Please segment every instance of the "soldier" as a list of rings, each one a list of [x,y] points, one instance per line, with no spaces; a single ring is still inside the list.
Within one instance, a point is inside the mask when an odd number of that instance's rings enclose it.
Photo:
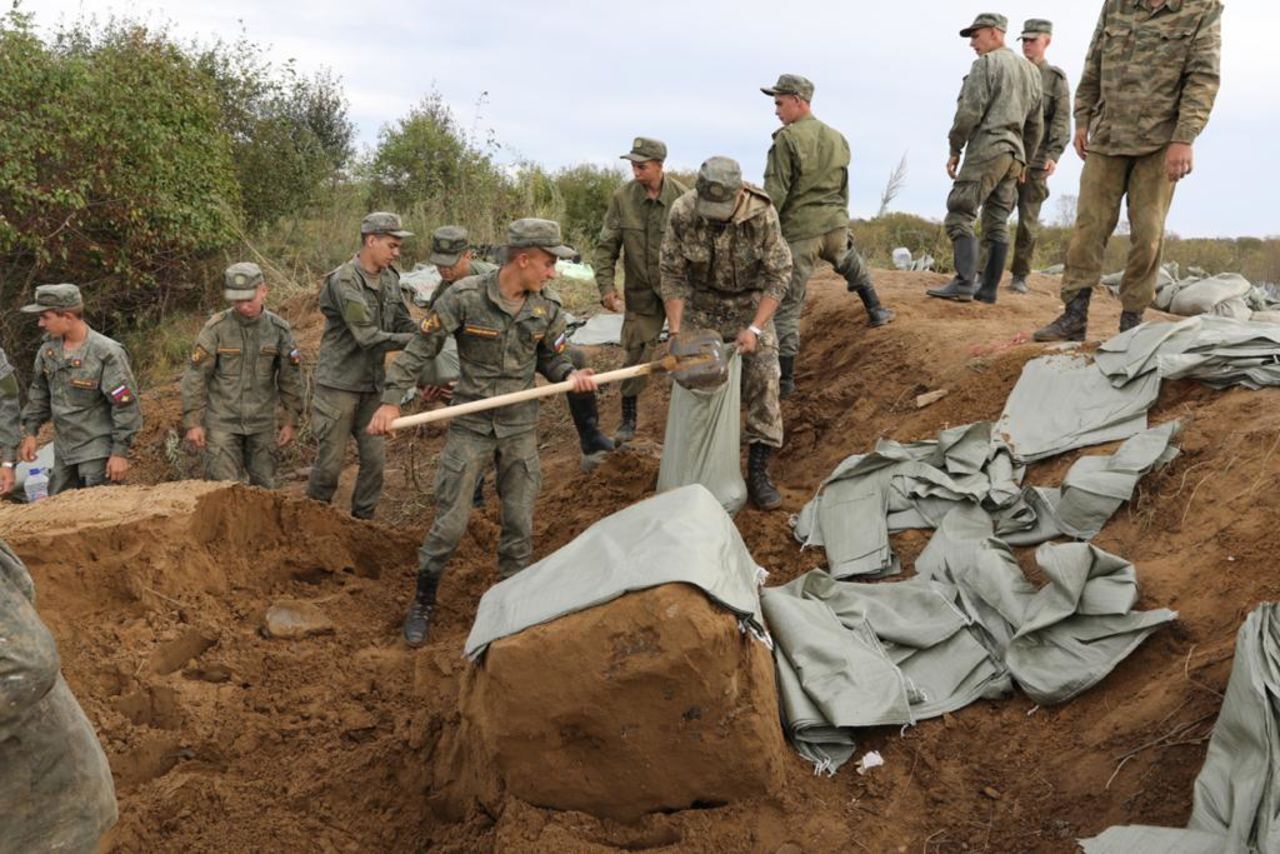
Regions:
[[[135,391],[136,385],[125,350],[119,343],[89,327],[83,318],[83,304],[79,288],[73,284],[38,285],[34,302],[20,311],[39,315],[39,327],[46,332],[37,352],[27,402],[22,415],[25,432],[18,454],[23,461],[32,462],[36,459],[36,437],[43,423],[54,421],[55,462],[49,489],[51,495],[67,490],[124,481],[129,468],[127,455],[143,421]]]
[[[659,263],[661,243],[671,205],[688,189],[663,171],[668,148],[662,141],[637,136],[630,152],[621,158],[630,161],[634,179],[616,190],[611,197],[598,240],[595,261],[595,277],[603,306],[613,312],[625,311],[622,336],[626,367],[650,361],[666,320],[659,290],[660,280]],[[637,400],[647,381],[644,376],[625,381],[621,387],[621,419],[614,441],[625,442],[634,438],[637,424]],[[619,297],[615,283],[615,267],[621,254],[624,264],[624,295]]]
[[[0,852],[91,852],[97,850],[101,837],[117,820],[117,808],[111,771],[92,727],[60,673],[59,657],[54,639],[36,613],[34,586],[26,567],[4,541],[0,539],[0,803],[4,806],[0,825]]]
[[[472,275],[483,275],[498,269],[496,265],[475,258],[471,247],[467,230],[461,226],[447,225],[435,230],[432,235],[432,249],[427,262],[435,265],[442,281],[431,296],[428,307],[432,307],[442,294],[446,292],[453,283]]]
[[[791,256],[779,225],[777,213],[763,189],[743,182],[739,163],[727,157],[712,157],[701,165],[695,190],[687,192],[673,204],[662,246],[661,287],[671,335],[677,335],[684,326],[714,330],[736,344],[743,359],[743,397],[747,412],[746,435],[749,448],[748,493],[758,508],[771,511],[781,505],[781,497],[768,475],[768,463],[773,451],[783,445],[783,425],[779,399],[778,341],[772,318],[787,291],[791,273]]]
[[[1027,19],[1021,36],[1023,56],[1040,69],[1042,90],[1043,136],[1038,150],[1030,161],[1026,179],[1018,188],[1018,219],[1011,272],[1010,289],[1018,293],[1028,293],[1027,280],[1036,244],[1041,206],[1049,197],[1047,181],[1055,172],[1057,163],[1070,140],[1070,91],[1065,72],[1045,60],[1045,53],[1052,40],[1053,22],[1043,19]]]
[[[301,359],[287,322],[263,307],[268,291],[261,269],[254,263],[238,263],[226,268],[224,296],[234,306],[213,315],[200,332],[182,382],[183,417],[187,441],[196,449],[207,450],[206,477],[213,480],[242,480],[247,473],[250,484],[275,489],[276,449],[290,445],[302,413]],[[285,409],[285,422],[276,430],[276,408],[282,401]]]
[[[1015,203],[1017,187],[1030,155],[1038,150],[1043,128],[1042,96],[1039,71],[1003,45],[1008,20],[1002,15],[982,12],[961,34],[979,56],[964,79],[950,136],[951,153],[945,168],[955,183],[947,201],[946,231],[953,243],[956,275],[946,286],[926,291],[931,296],[965,302],[975,299],[994,304],[1008,252],[1008,220]],[[974,228],[981,207],[983,237],[987,245],[987,260],[980,289],[977,282],[979,244]],[[959,167],[962,151],[965,165]]]
[[[317,361],[311,426],[319,444],[307,487],[307,496],[328,503],[336,490],[348,438],[355,437],[360,465],[353,494],[351,514],[357,518],[372,519],[382,490],[386,440],[365,430],[380,400],[384,382],[384,356],[389,352],[402,349],[413,337],[415,327],[404,302],[394,261],[399,258],[402,241],[413,233],[403,229],[398,214],[377,211],[366,216],[361,223],[361,248],[355,257],[327,275],[318,300],[326,322]]]
[[[1076,95],[1074,149],[1083,160],[1076,223],[1068,245],[1061,294],[1065,307],[1063,314],[1033,334],[1036,341],[1084,340],[1092,288],[1100,279],[1104,248],[1118,220],[1122,200],[1127,198],[1130,248],[1120,287],[1122,310],[1119,326],[1122,332],[1141,323],[1144,310],[1154,298],[1166,218],[1176,183],[1190,174],[1193,166],[1193,143],[1206,126],[1219,86],[1222,3],[1214,0],[1106,0],[1095,30]]]
[[[21,438],[19,388],[19,383],[15,370],[8,360],[2,348],[0,348],[0,495],[8,494],[13,488],[15,481],[15,468],[17,449]]]
[[[892,321],[894,313],[880,304],[865,263],[854,246],[849,230],[849,199],[848,170],[851,149],[843,135],[814,117],[810,106],[815,86],[801,75],[782,74],[773,87],[760,90],[774,99],[775,113],[784,126],[774,132],[764,174],[764,188],[772,200],[792,256],[792,272],[787,291],[774,318],[779,341],[780,395],[785,398],[795,390],[794,365],[800,346],[799,321],[805,299],[807,283],[818,257],[828,261],[847,282],[847,289],[860,297],[868,313],[868,326],[877,327]]]
[[[390,367],[381,406],[370,421],[369,433],[383,435],[398,415],[403,392],[414,384],[424,362],[437,356],[449,336],[457,341],[461,374],[453,399],[464,402],[532,388],[535,370],[554,382],[570,379],[578,393],[595,391],[591,369],[575,369],[566,352],[565,318],[558,301],[544,292],[544,285],[555,276],[556,259],[572,257],[575,250],[562,244],[559,224],[545,219],[521,219],[510,225],[503,267],[454,284],[435,304],[411,343]],[[436,515],[420,550],[416,594],[402,629],[410,647],[425,642],[441,576],[466,529],[475,482],[496,457],[498,493],[502,503],[502,530],[498,545],[499,575],[508,578],[532,562],[532,511],[541,482],[536,433],[537,400],[456,418],[451,423],[435,478]]]

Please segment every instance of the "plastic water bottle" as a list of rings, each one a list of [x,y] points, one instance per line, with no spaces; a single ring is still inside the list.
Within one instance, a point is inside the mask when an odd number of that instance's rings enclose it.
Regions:
[[[49,478],[41,468],[30,468],[24,482],[24,492],[28,502],[35,502],[48,496]]]

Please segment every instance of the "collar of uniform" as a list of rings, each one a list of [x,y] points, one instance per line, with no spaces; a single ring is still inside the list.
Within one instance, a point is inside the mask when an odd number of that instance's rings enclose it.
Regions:
[[[638,181],[632,180],[630,192],[641,203],[657,203],[668,207],[682,193],[676,192],[674,183],[670,180],[669,176],[664,174],[662,187],[657,197],[650,199],[645,188]]]
[[[373,290],[377,290],[381,279],[381,273],[373,274],[367,273],[361,264],[358,253],[352,258],[352,266],[366,286]]]
[[[1183,0],[1166,0],[1161,9],[1151,10],[1148,4],[1148,0],[1133,0],[1133,6],[1145,9],[1153,14],[1166,9],[1172,12],[1178,12],[1183,4]]]

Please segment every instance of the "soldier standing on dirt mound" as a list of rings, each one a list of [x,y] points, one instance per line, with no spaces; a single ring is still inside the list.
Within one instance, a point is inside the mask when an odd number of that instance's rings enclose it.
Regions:
[[[564,314],[557,300],[544,293],[544,287],[555,275],[556,259],[573,257],[575,250],[562,244],[559,223],[540,219],[521,219],[509,226],[504,265],[500,269],[466,279],[452,286],[436,303],[405,352],[391,365],[381,405],[367,428],[371,434],[384,435],[399,413],[404,391],[413,387],[424,363],[436,356],[449,336],[457,341],[461,373],[453,399],[464,403],[533,387],[535,370],[553,382],[572,380],[576,392],[586,394],[596,390],[591,369],[575,369],[568,356]],[[415,598],[402,628],[408,645],[418,646],[425,642],[441,576],[466,529],[474,487],[482,472],[497,458],[497,488],[502,504],[502,528],[498,546],[499,575],[507,579],[532,561],[532,516],[541,481],[536,427],[539,404],[536,400],[453,419],[435,477],[436,516],[421,548]]]
[[[311,427],[319,444],[307,487],[307,497],[328,503],[336,491],[349,437],[356,439],[359,467],[350,511],[355,518],[372,519],[382,490],[385,459],[385,438],[369,434],[365,429],[379,403],[384,384],[384,357],[387,352],[403,349],[413,337],[415,327],[404,302],[394,261],[399,258],[402,241],[413,234],[403,229],[398,214],[377,211],[366,216],[361,223],[361,248],[355,257],[327,275],[318,302],[326,321],[317,361]]]
[[[247,473],[250,484],[275,489],[276,451],[292,442],[303,408],[300,356],[287,321],[263,307],[268,291],[262,271],[255,263],[233,263],[224,273],[224,296],[233,306],[212,316],[199,334],[182,381],[183,422],[189,444],[206,452],[206,478],[213,480],[242,480]],[[276,410],[279,403],[284,403],[285,420],[277,432]]]
[[[953,243],[956,275],[947,285],[926,291],[929,296],[967,302],[975,299],[994,304],[1009,248],[1008,221],[1016,201],[1018,182],[1022,179],[1028,158],[1038,150],[1043,129],[1043,116],[1040,71],[1003,44],[1008,20],[1002,15],[982,12],[960,35],[970,40],[971,47],[979,55],[964,80],[949,138],[951,153],[945,167],[954,184],[947,200],[946,232]],[[980,288],[977,281],[979,242],[974,229],[981,208],[983,238],[987,245],[987,259]]]
[[[673,205],[662,246],[661,287],[671,335],[675,336],[685,327],[715,330],[727,341],[735,341],[743,360],[743,391],[749,459],[747,483],[750,498],[759,509],[772,510],[781,505],[781,497],[768,475],[768,460],[783,441],[783,424],[779,396],[778,342],[772,318],[787,291],[791,273],[791,256],[780,227],[777,213],[763,189],[744,183],[738,162],[726,157],[711,157],[699,169],[696,190],[685,193]]]
[[[15,369],[8,360],[3,348],[0,348],[0,495],[8,494],[13,488],[15,481],[15,467],[17,451],[21,436],[19,385]]]
[[[1220,85],[1222,3],[1212,0],[1107,0],[1097,23],[1076,95],[1074,148],[1085,164],[1080,179],[1076,222],[1067,248],[1061,294],[1065,307],[1063,314],[1033,334],[1037,341],[1084,340],[1092,288],[1099,283],[1106,244],[1117,223],[1122,200],[1127,199],[1130,229],[1128,258],[1120,285],[1122,332],[1141,323],[1143,313],[1154,298],[1164,236],[1164,226],[1176,183],[1192,173],[1193,143],[1206,126]]]
[[[84,320],[81,290],[74,284],[38,285],[34,301],[20,311],[39,315],[39,326],[46,332],[37,352],[27,402],[22,415],[25,433],[17,455],[30,463],[36,459],[37,435],[43,423],[53,420],[55,459],[49,490],[51,495],[68,490],[124,481],[129,468],[127,456],[143,419],[136,398],[136,385],[125,350],[118,342],[92,329]]]
[[[663,141],[636,136],[630,152],[621,158],[630,161],[634,178],[612,194],[598,240],[594,268],[602,305],[611,312],[625,311],[622,335],[625,368],[651,360],[666,319],[659,290],[661,244],[672,203],[688,189],[663,171],[668,149]],[[638,397],[648,381],[645,376],[624,381],[621,387],[621,420],[614,439],[619,442],[631,441],[636,433]],[[616,264],[621,255],[624,267],[624,293],[619,297],[615,282]]]
[[[844,136],[815,117],[810,107],[815,86],[806,78],[792,74],[782,74],[773,87],[760,89],[774,99],[775,113],[784,126],[774,133],[765,168],[764,188],[776,208],[784,239],[789,243],[793,266],[789,286],[773,320],[779,340],[780,394],[784,399],[795,390],[794,368],[800,345],[799,321],[814,263],[820,258],[829,262],[846,281],[848,290],[860,296],[868,315],[868,326],[877,327],[891,322],[895,312],[880,305],[868,268],[853,243],[849,228],[849,181],[850,148]]]

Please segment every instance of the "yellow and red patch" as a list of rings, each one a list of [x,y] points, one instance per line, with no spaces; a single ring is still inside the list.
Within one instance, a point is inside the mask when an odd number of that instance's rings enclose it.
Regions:
[[[420,324],[420,329],[423,335],[428,335],[442,328],[442,322],[437,312],[432,311]]]

